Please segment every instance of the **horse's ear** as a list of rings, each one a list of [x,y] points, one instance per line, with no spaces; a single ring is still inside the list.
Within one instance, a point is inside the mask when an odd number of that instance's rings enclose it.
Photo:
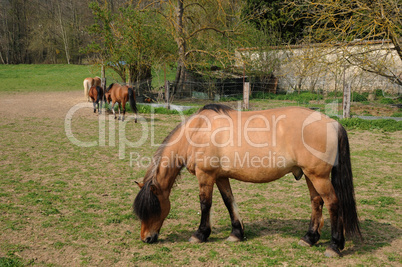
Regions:
[[[143,183],[140,183],[136,181],[134,182],[139,186],[140,190],[144,185]]]

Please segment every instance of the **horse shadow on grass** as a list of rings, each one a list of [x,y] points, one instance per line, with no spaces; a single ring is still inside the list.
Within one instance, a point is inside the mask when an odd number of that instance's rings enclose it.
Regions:
[[[344,256],[357,253],[370,253],[383,247],[388,246],[395,240],[402,236],[402,230],[393,226],[388,223],[383,223],[368,219],[360,221],[360,224],[363,240],[358,237],[346,237],[346,241],[353,241],[353,246],[342,251]],[[278,235],[285,237],[295,238],[298,241],[307,231],[309,224],[309,220],[297,219],[286,220],[278,219],[265,219],[262,220],[245,223],[245,242],[249,242],[260,237]],[[195,227],[191,229],[184,229],[188,225],[182,225],[182,229],[166,235],[162,234],[160,242],[166,243],[175,242],[187,242],[196,229]],[[228,237],[221,238],[216,235],[222,236],[222,233],[229,235],[231,229],[228,221],[228,226],[216,226],[212,228],[212,232],[208,242],[219,242],[223,241]],[[321,240],[314,246],[326,247],[329,245],[331,232],[329,222],[326,222],[322,229]]]

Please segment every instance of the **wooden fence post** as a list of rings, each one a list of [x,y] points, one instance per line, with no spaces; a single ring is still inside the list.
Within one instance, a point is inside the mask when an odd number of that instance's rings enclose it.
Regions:
[[[248,82],[244,82],[243,89],[243,108],[244,110],[248,110],[249,108],[249,103],[250,87],[250,83]]]
[[[350,118],[351,97],[351,87],[350,83],[346,83],[344,84],[343,93],[343,118]]]
[[[105,68],[104,64],[102,64],[101,71],[101,86],[105,91],[106,89],[106,81],[105,72]]]
[[[165,99],[167,106],[165,107],[169,110],[170,110],[170,106],[169,99],[170,98],[169,93],[169,84],[166,77],[166,63],[164,66],[164,74],[165,90]]]

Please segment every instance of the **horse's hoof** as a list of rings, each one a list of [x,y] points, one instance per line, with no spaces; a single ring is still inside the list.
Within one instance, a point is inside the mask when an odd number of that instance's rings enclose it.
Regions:
[[[333,258],[338,257],[342,257],[342,255],[340,251],[338,250],[340,249],[336,249],[329,247],[328,247],[325,252],[324,254],[326,257]]]
[[[195,236],[191,236],[189,240],[188,239],[189,242],[194,244],[198,243],[202,243],[203,242],[196,237]]]
[[[298,242],[298,245],[305,247],[311,247],[311,243],[310,245],[309,243],[302,239]]]
[[[230,235],[226,240],[226,241],[233,242],[240,242],[243,241],[239,238],[233,235]]]

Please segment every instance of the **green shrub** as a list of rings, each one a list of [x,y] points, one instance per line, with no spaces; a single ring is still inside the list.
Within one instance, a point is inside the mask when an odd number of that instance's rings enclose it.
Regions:
[[[353,93],[352,96],[352,101],[355,102],[362,102],[367,101],[367,97],[362,94],[358,93]]]
[[[390,98],[382,98],[380,101],[380,103],[385,104],[394,104],[394,100]]]
[[[260,92],[256,92],[252,94],[250,98],[253,99],[276,99],[276,98],[278,95],[272,93]]]
[[[328,97],[341,97],[343,96],[343,92],[339,91],[332,91],[334,92],[329,92],[328,95]]]
[[[331,98],[333,99],[329,98],[326,98],[328,99],[325,99],[325,103],[328,103],[326,104],[331,103],[342,103],[342,99],[337,98],[335,99]]]
[[[402,112],[397,112],[395,113],[394,113],[390,116],[393,117],[402,117]]]
[[[381,89],[376,89],[375,92],[375,96],[378,97],[382,97],[383,95],[383,93]]]
[[[295,92],[287,94],[276,94],[260,92],[253,93],[251,97],[253,99],[265,99],[284,100],[295,101],[299,103],[306,104],[313,100],[319,100],[323,99],[323,96],[319,94],[310,92],[308,91],[304,91],[299,93]]]

